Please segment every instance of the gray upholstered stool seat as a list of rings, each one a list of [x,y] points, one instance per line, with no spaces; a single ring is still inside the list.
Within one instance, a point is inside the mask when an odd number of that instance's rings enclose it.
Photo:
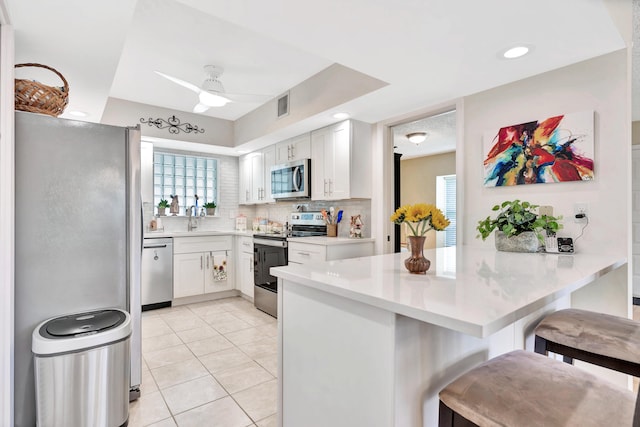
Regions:
[[[440,413],[439,426],[467,426],[471,425],[488,426],[544,426],[548,427],[563,426],[632,426],[636,399],[632,392],[616,386],[581,369],[535,353],[518,350],[497,357],[475,368],[459,377],[440,392]]]
[[[632,375],[640,378],[640,323],[625,318],[576,309],[568,309],[555,312],[543,319],[535,329],[535,352],[545,355],[549,351],[565,356],[565,361],[571,363],[573,358],[602,366]]]

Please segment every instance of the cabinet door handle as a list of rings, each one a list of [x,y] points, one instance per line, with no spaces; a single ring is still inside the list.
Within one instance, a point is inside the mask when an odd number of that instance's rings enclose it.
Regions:
[[[200,259],[201,257],[201,271],[203,268],[203,255],[201,255]]]
[[[306,252],[298,252],[298,255],[305,256],[310,256],[310,253]]]
[[[209,268],[209,263],[210,255],[211,254],[207,255],[207,262],[206,266],[208,270]]]
[[[293,145],[291,145],[291,159],[292,161],[295,157],[295,146]]]
[[[288,160],[291,160],[292,157],[291,152],[291,146],[289,145],[287,146],[288,154],[287,156]]]
[[[325,178],[324,182],[324,186],[323,190],[325,197],[327,194],[327,181]]]

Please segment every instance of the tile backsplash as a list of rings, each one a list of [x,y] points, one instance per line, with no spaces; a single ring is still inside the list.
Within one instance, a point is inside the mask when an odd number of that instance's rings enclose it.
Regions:
[[[360,214],[363,225],[363,237],[371,237],[370,221],[371,215],[371,200],[345,200],[332,202],[303,200],[297,201],[283,201],[269,204],[241,206],[238,203],[239,173],[238,158],[229,156],[215,156],[219,161],[220,196],[217,202],[216,217],[198,217],[198,230],[202,231],[223,230],[235,230],[235,218],[240,214],[244,214],[247,218],[247,228],[251,229],[253,219],[258,217],[284,224],[289,220],[289,214],[300,209],[307,211],[319,211],[333,206],[336,212],[341,209],[344,211],[342,220],[338,227],[338,237],[349,237],[350,217]],[[165,216],[160,219],[165,232],[174,232],[187,231],[188,218],[184,216]],[[146,231],[156,211],[154,203],[143,203],[143,215]]]
[[[349,237],[350,221],[351,217],[360,214],[364,225],[363,230],[363,237],[371,237],[370,221],[371,213],[371,204],[370,200],[342,200],[340,201],[299,201],[279,202],[272,204],[259,205],[247,207],[243,206],[239,207],[239,213],[243,213],[247,218],[247,228],[251,227],[251,224],[254,217],[258,217],[265,218],[271,221],[276,221],[283,224],[288,222],[290,213],[295,212],[300,208],[305,211],[319,211],[322,209],[329,209],[332,205],[337,213],[338,210],[343,210],[343,218],[341,222],[338,226],[338,237]]]

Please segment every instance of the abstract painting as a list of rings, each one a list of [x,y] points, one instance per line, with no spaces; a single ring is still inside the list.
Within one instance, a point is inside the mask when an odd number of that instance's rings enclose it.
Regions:
[[[578,181],[588,181],[594,179],[594,164],[593,111],[589,111],[556,116],[540,120],[523,123],[500,128],[498,132],[487,132],[484,136],[484,185],[488,187],[520,185],[527,184]]]

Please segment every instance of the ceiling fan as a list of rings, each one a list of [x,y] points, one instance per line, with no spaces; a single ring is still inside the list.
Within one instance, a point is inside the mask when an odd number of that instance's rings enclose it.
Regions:
[[[205,65],[204,68],[206,74],[206,78],[200,87],[191,83],[155,70],[155,73],[198,94],[199,101],[193,109],[193,113],[202,113],[213,107],[221,107],[231,102],[252,102],[256,103],[265,101],[272,96],[268,95],[244,94],[232,94],[226,93],[223,85],[219,78],[224,73],[224,68],[219,66],[211,65]]]

